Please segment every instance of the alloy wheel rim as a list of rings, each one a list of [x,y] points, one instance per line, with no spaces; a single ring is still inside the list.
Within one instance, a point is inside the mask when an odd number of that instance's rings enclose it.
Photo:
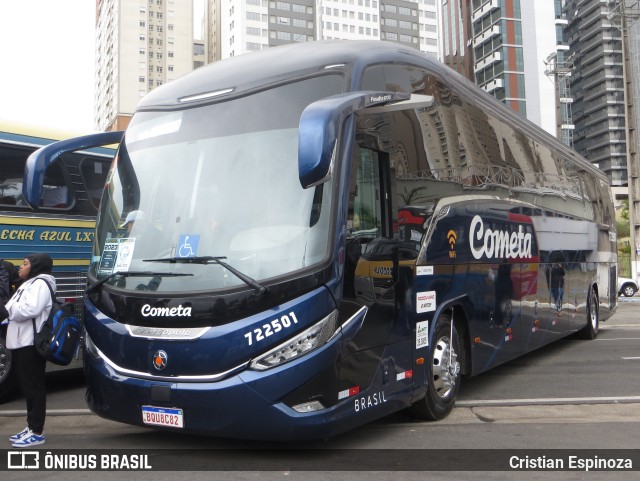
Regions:
[[[435,345],[432,366],[433,385],[436,392],[441,399],[448,397],[455,388],[460,369],[460,365],[457,359],[457,354],[453,348],[449,339],[447,336],[442,336]]]

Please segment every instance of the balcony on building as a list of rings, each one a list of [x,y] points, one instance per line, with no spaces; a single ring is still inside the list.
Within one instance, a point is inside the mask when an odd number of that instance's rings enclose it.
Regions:
[[[477,74],[480,71],[493,64],[502,60],[502,56],[500,51],[494,51],[493,53],[483,58],[478,62],[476,64],[474,69]]]
[[[477,46],[481,44],[495,36],[501,36],[501,29],[499,25],[495,25],[482,32],[480,35],[479,35],[474,38],[474,46]]]
[[[488,0],[481,5],[478,9],[474,10],[472,17],[472,21],[475,23],[477,21],[485,15],[491,12],[492,10],[500,8],[499,0]]]
[[[497,78],[489,82],[482,86],[482,89],[489,93],[499,88],[502,88],[504,85],[503,79],[501,79]]]

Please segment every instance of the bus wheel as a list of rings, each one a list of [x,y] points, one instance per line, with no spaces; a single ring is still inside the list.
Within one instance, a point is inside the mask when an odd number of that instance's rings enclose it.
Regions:
[[[442,419],[448,415],[452,409],[460,388],[461,376],[461,367],[458,359],[462,346],[454,323],[454,326],[449,315],[442,315],[438,321],[430,350],[429,363],[427,370],[427,391],[425,397],[415,402],[409,409],[409,413],[419,418],[433,421]]]
[[[0,336],[0,402],[3,402],[14,392],[17,382],[14,366],[12,360],[11,351],[6,348],[5,339]]]
[[[599,302],[597,294],[594,288],[590,286],[587,298],[586,311],[587,323],[585,327],[578,331],[577,336],[582,339],[592,340],[596,338],[599,330]]]

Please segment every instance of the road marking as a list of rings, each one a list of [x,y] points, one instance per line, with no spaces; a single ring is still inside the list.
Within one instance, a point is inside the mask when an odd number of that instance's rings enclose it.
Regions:
[[[607,330],[623,328],[638,329],[640,329],[640,325],[636,323],[634,324],[624,324],[604,325],[600,325],[599,329],[603,331]]]
[[[570,398],[539,398],[517,399],[475,400],[459,400],[455,402],[455,407],[504,406],[548,405],[585,404],[612,404],[635,403],[640,402],[640,396],[618,396],[614,397],[592,397]],[[47,416],[94,415],[89,409],[52,409],[47,411]],[[6,417],[25,416],[27,410],[0,410],[0,417]],[[640,358],[627,358],[630,359],[640,359]]]
[[[456,401],[455,406],[460,407],[489,406],[512,406],[535,405],[549,405],[572,404],[598,404],[635,403],[640,402],[640,396],[619,396],[617,397],[593,397],[571,398],[542,398],[520,399],[481,400],[476,400]]]
[[[88,409],[52,409],[46,411],[47,416],[66,416],[81,415],[85,415],[94,414]],[[12,417],[15,416],[23,416],[27,414],[26,410],[0,410],[0,416]]]
[[[595,340],[597,341],[611,341],[630,340],[640,340],[640,338],[634,338],[626,337],[624,338],[605,338],[607,339],[599,338]]]
[[[623,360],[640,360],[640,357],[622,357]]]

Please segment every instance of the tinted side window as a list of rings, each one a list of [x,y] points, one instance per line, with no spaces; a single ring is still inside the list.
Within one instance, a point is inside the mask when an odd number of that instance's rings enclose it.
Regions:
[[[6,209],[14,209],[28,208],[22,199],[22,193],[23,173],[27,158],[35,149],[33,148],[6,144],[0,146],[0,207]],[[47,169],[44,181],[40,206],[45,208],[56,209],[69,209],[73,204],[74,198],[61,161],[57,161]]]
[[[99,206],[100,201],[105,184],[107,175],[111,164],[111,159],[84,157],[80,163],[80,170],[82,178],[87,194],[89,200],[92,206],[97,210]]]

